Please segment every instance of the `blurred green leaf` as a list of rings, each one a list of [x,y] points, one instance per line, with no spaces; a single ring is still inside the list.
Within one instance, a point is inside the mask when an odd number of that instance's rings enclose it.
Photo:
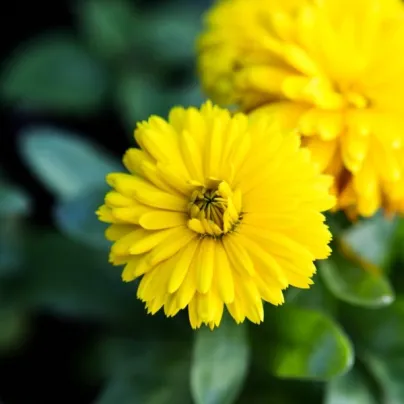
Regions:
[[[50,111],[69,113],[88,113],[99,107],[104,100],[107,88],[106,78],[102,67],[96,63],[70,34],[56,32],[35,39],[20,46],[10,58],[0,75],[0,93],[2,98],[9,102]]]
[[[25,215],[29,213],[30,209],[30,199],[26,193],[19,188],[12,185],[4,181],[0,178],[0,215]]]
[[[144,43],[147,43],[148,50],[152,55],[153,60],[158,63],[167,63],[182,64],[187,62],[192,64],[196,54],[195,40],[202,28],[202,21],[201,16],[202,8],[195,2],[183,2],[180,7],[176,4],[172,4],[168,3],[160,7],[150,8],[150,11],[146,12],[136,28],[136,35],[141,37]]]
[[[218,328],[212,331],[205,327],[197,331],[191,370],[191,390],[196,404],[231,404],[236,400],[242,388],[247,373],[249,362],[249,347],[245,325],[237,325],[234,321],[226,316]]]
[[[263,328],[264,336],[261,344],[268,344],[269,351],[265,357],[270,370],[274,375],[283,378],[292,378],[318,380],[327,380],[342,374],[350,369],[354,360],[354,354],[352,346],[349,340],[338,325],[334,323],[332,319],[320,312],[291,306],[286,306],[282,308],[268,309],[266,316],[266,322],[267,326]]]
[[[327,404],[377,404],[376,399],[372,396],[372,392],[366,382],[365,378],[357,368],[353,368],[351,371],[341,376],[330,381],[327,385],[326,395],[324,403]]]
[[[9,352],[19,348],[24,343],[29,327],[29,321],[26,312],[16,307],[3,306],[3,303],[0,307],[0,352],[11,353]]]
[[[324,384],[320,382],[293,380],[288,379],[286,380],[271,376],[266,372],[261,372],[254,368],[250,372],[250,376],[244,389],[236,404],[252,403],[253,404],[296,404],[303,401],[312,404],[323,404],[323,388]]]
[[[404,217],[396,217],[397,225],[392,242],[392,248],[393,252],[390,257],[389,263],[392,268],[392,274],[395,275],[394,273],[396,268],[397,275],[399,275],[401,271],[402,265],[404,261],[404,250],[402,247],[404,244]],[[400,284],[399,287],[401,287],[402,279],[400,279],[400,275],[393,278]],[[395,286],[397,290],[397,286],[395,285]]]
[[[314,284],[307,290],[303,289],[291,288],[285,291],[285,301],[301,308],[317,310],[331,315],[336,311],[338,302],[335,298],[324,285],[320,277],[316,275],[314,280]]]
[[[393,355],[399,353],[404,352],[404,342],[403,338],[404,332],[404,297],[398,297],[396,301],[388,307],[379,309],[368,309],[351,306],[344,307],[341,311],[341,317],[344,327],[350,335],[358,349],[368,351],[374,352],[381,355]]]
[[[139,403],[152,404],[166,404],[170,403],[181,404],[190,404],[191,402],[181,385],[173,385],[169,383],[161,383],[157,375],[153,380],[145,380],[144,376],[136,380],[115,379],[111,381],[98,399],[94,404],[135,404]],[[156,369],[156,373],[160,371]],[[177,371],[175,368],[173,371]]]
[[[348,303],[360,306],[371,307],[382,307],[391,304],[394,300],[395,296],[389,281],[383,274],[373,273],[367,269],[362,267],[348,259],[337,250],[339,249],[334,249],[332,256],[327,260],[319,262],[319,271],[325,283],[330,291],[338,298]]]
[[[173,362],[190,353],[192,331],[187,323],[186,327],[177,327],[178,324],[163,316],[150,316],[144,311],[136,320],[143,325],[141,329],[137,328],[136,333],[127,337],[112,335],[101,335],[97,341],[91,341],[85,350],[86,354],[84,358],[87,364],[91,362],[91,368],[86,369],[100,381],[116,377],[128,377],[135,378],[141,375],[154,375],[155,369],[163,369]],[[156,333],[160,329],[165,331],[162,333]]]
[[[199,83],[195,79],[195,82],[190,85],[186,86],[175,91],[171,91],[167,93],[168,104],[172,107],[173,106],[181,106],[185,108],[192,107],[198,107],[207,99],[202,93]]]
[[[82,318],[89,318],[95,321],[104,321],[114,324],[120,324],[136,318],[136,313],[143,312],[142,304],[136,299],[136,286],[135,282],[127,284],[121,281],[121,268],[112,267],[108,262],[107,254],[87,247],[68,239],[53,231],[37,232],[30,235],[30,239],[27,245],[26,271],[18,289],[18,298],[25,302],[33,307],[42,308],[67,315]]]
[[[165,352],[167,341],[157,340],[154,336],[149,337],[149,330],[145,330],[148,337],[144,337],[142,333],[138,333],[132,338],[128,338],[104,336],[97,342],[92,342],[90,347],[92,358],[90,357],[94,364],[93,372],[98,372],[101,379],[112,378],[118,375],[125,375],[141,373],[146,374],[152,374],[155,368],[160,366],[164,362],[167,352],[172,353],[174,347],[170,345],[170,350]],[[152,320],[157,320],[154,316]]]
[[[115,159],[89,142],[69,132],[49,127],[37,127],[35,128],[27,129],[21,138],[20,148],[26,162],[37,177],[61,200],[68,200],[88,191],[89,189],[98,187],[105,184],[105,174],[115,171],[121,171],[122,167]]]
[[[378,383],[382,392],[382,404],[402,404],[404,397],[404,385],[403,381],[404,369],[404,355],[381,358],[381,357],[371,355],[367,355],[364,359],[369,371],[371,372]]]
[[[24,256],[23,248],[25,243],[23,222],[22,222],[21,218],[13,216],[4,216],[0,215],[1,226],[0,227],[0,276],[9,275],[17,271],[21,270],[21,266],[23,262]]]
[[[20,189],[5,182],[0,178],[0,265],[0,275],[7,275],[14,272],[19,269],[22,261],[23,233],[23,217],[29,213],[31,201],[27,194]]]
[[[386,219],[382,214],[378,214],[373,217],[360,222],[343,231],[340,236],[340,242],[349,250],[365,265],[367,264],[379,268],[383,268],[391,252],[392,239],[397,225],[397,221],[392,219]]]
[[[136,403],[155,404],[165,404],[169,403],[182,404],[187,404],[191,403],[191,398],[188,386],[189,370],[189,354],[188,345],[181,343],[173,344],[171,340],[160,339],[157,344],[151,344],[148,348],[141,344],[133,351],[134,355],[126,359],[127,366],[124,372],[114,375],[96,402],[96,404],[132,404]],[[137,343],[131,343],[134,347]]]
[[[87,42],[99,55],[108,59],[125,56],[132,50],[134,39],[134,35],[133,30],[137,23],[136,14],[131,1],[123,0],[85,0],[77,3],[77,11],[80,27]]]
[[[136,126],[136,122],[147,119],[151,114],[160,115],[165,115],[170,105],[164,106],[164,98],[161,93],[161,88],[155,77],[150,76],[133,72],[126,72],[119,77],[115,91],[115,100],[116,108],[123,121],[130,131],[131,137]]]
[[[155,77],[137,72],[128,72],[120,77],[116,86],[115,101],[117,111],[130,132],[131,137],[138,121],[146,120],[152,115],[158,115],[167,118],[169,112],[172,107],[177,106],[189,107],[194,106],[198,107],[206,100],[202,94],[198,83],[173,90],[168,90],[157,81]]]
[[[111,243],[106,239],[104,234],[108,224],[100,222],[94,212],[104,203],[104,199],[107,189],[105,186],[98,189],[91,189],[71,200],[58,204],[55,209],[55,222],[61,232],[76,240],[97,248],[109,249]]]
[[[109,382],[98,398],[94,404],[132,404],[141,403],[142,398],[142,393],[138,391],[137,383],[133,383],[132,380],[119,379],[115,379]]]

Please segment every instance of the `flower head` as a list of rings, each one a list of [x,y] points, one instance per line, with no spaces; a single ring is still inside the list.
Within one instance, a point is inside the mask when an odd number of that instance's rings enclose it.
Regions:
[[[141,276],[137,297],[145,302],[148,312],[154,314],[163,307],[166,316],[173,316],[187,307],[192,328],[200,327],[203,322],[212,328],[220,323],[225,305],[238,324],[246,318],[257,324],[263,320],[263,300],[279,306],[284,300],[282,291],[290,285],[300,288],[308,288],[315,270],[313,260],[326,258],[331,251],[328,245],[331,236],[320,212],[330,208],[335,202],[329,191],[331,177],[318,173],[306,150],[299,148],[299,136],[294,133],[283,135],[272,125],[267,117],[250,118],[240,113],[232,117],[229,112],[207,102],[199,110],[195,108],[184,109],[177,107],[171,110],[168,121],[155,116],[137,126],[135,137],[140,149],[129,149],[122,160],[130,173],[111,173],[106,179],[113,189],[106,195],[105,203],[97,212],[101,220],[112,224],[106,231],[106,237],[114,242],[111,248],[110,259],[113,264],[124,265],[123,280],[130,281]]]
[[[309,148],[319,168],[335,177],[333,192],[338,195],[338,207],[353,215],[371,216],[381,206],[391,211],[404,210],[404,6],[399,0],[222,0],[207,14],[206,29],[199,41],[199,67],[204,87],[209,95],[218,103],[237,104],[242,111],[277,115],[279,122],[297,129],[303,136],[302,144]]]

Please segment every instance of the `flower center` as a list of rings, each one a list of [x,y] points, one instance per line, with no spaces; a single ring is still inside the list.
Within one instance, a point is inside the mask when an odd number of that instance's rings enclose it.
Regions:
[[[197,186],[191,196],[188,211],[189,216],[188,227],[203,236],[208,236],[216,238],[220,237],[227,233],[234,231],[242,219],[241,208],[241,194],[239,191],[233,192],[226,181],[215,180],[209,179],[207,182],[209,186]]]

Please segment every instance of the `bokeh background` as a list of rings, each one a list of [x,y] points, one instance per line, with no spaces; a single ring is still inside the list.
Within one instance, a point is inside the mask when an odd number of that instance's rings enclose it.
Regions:
[[[93,214],[105,194],[104,174],[121,168],[120,158],[127,148],[134,145],[132,136],[135,123],[153,114],[164,116],[173,105],[200,105],[204,99],[196,76],[194,40],[200,31],[202,14],[210,6],[211,0],[97,0],[6,2],[0,17],[4,29],[0,81],[0,398],[1,404],[90,404],[211,404],[254,403],[294,404],[303,401],[331,404],[404,404],[404,301],[403,250],[404,234],[402,220],[388,220],[379,215],[352,228],[341,215],[330,217],[339,244],[312,290],[287,295],[298,311],[267,308],[265,326],[232,326],[226,321],[216,333],[202,331],[195,347],[195,333],[191,330],[185,312],[170,320],[161,315],[149,317],[136,297],[136,282],[123,284],[119,269],[108,265],[108,245],[103,236],[104,227]]]
[[[92,202],[78,190],[103,185],[105,173],[113,166],[120,168],[120,157],[131,143],[135,123],[153,113],[165,115],[172,104],[199,104],[202,99],[195,73],[194,38],[200,28],[200,16],[209,1],[151,1],[80,0],[76,1],[6,2],[2,8],[1,25],[10,27],[2,39],[0,88],[1,94],[0,163],[0,402],[9,404],[46,403],[92,403],[101,395],[108,379],[122,367],[131,366],[140,372],[153,364],[135,352],[148,354],[138,340],[147,332],[148,349],[153,350],[153,360],[158,361],[163,344],[152,345],[161,338],[173,343],[181,343],[181,337],[157,326],[154,319],[147,317],[135,296],[135,285],[124,285],[120,280],[120,269],[108,265],[106,248],[97,245],[103,243],[102,226],[98,226],[93,212],[103,193],[95,191]],[[76,192],[83,200],[63,219],[66,233],[55,225],[55,211]],[[148,402],[146,398],[128,393],[128,398],[106,398],[105,403]],[[163,372],[161,366],[153,377],[165,384]],[[186,339],[191,335],[184,321]],[[131,363],[134,355],[139,364]]]

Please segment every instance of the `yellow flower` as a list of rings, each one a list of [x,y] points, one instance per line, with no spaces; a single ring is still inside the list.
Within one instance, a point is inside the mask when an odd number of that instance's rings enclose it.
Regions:
[[[97,212],[101,220],[111,224],[105,236],[114,243],[111,248],[110,261],[116,265],[125,264],[123,278],[126,282],[142,276],[138,291],[138,298],[145,302],[148,312],[154,314],[163,307],[166,316],[173,316],[188,306],[190,322],[194,329],[205,323],[212,328],[219,325],[225,305],[237,323],[243,322],[246,317],[254,323],[263,321],[263,300],[279,306],[284,300],[282,290],[290,285],[300,288],[308,288],[315,270],[313,260],[326,258],[331,251],[328,245],[331,236],[321,213],[334,205],[336,199],[328,193],[332,177],[320,174],[311,161],[307,152],[300,147],[299,135],[292,133],[283,136],[266,117],[249,118],[241,112],[232,117],[229,112],[207,102],[200,109],[175,107],[170,111],[168,122],[155,115],[137,126],[134,136],[141,149],[130,148],[122,160],[130,173],[113,173],[107,176],[107,182],[115,189],[107,193],[104,204]]]
[[[303,135],[302,144],[308,147],[320,170],[336,177],[332,192],[339,196],[337,208],[343,209],[352,216],[369,216],[382,206],[389,211],[404,210],[404,4],[399,0],[222,0],[207,14],[206,29],[199,40],[199,68],[205,90],[218,103],[237,105],[244,112],[277,114],[279,122],[296,129]]]

